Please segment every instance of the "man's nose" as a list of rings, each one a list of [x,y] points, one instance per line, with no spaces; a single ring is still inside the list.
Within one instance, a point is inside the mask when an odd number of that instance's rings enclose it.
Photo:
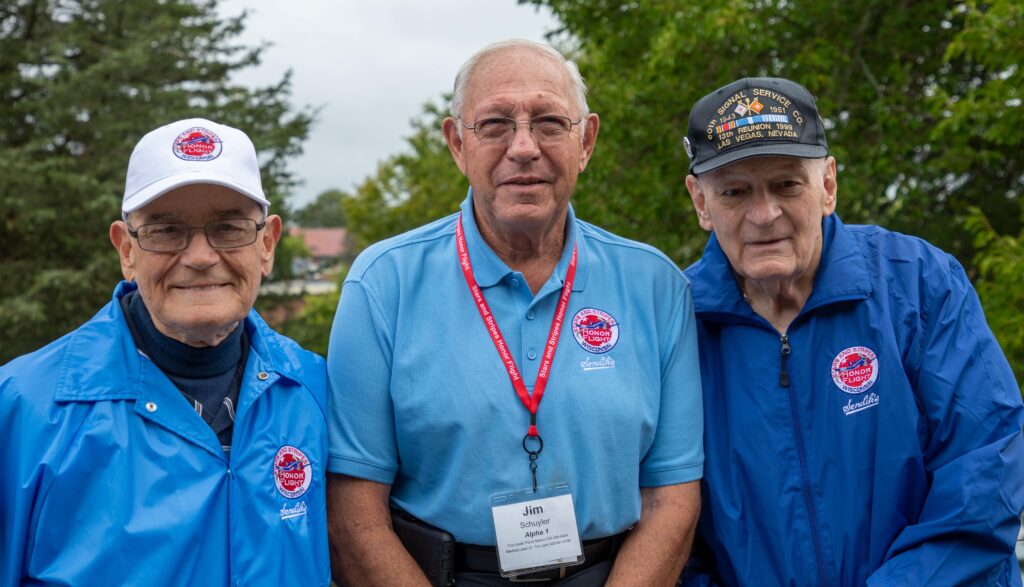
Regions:
[[[771,194],[765,189],[760,188],[755,190],[754,196],[747,214],[748,220],[757,225],[769,225],[781,215],[781,208],[776,197]]]
[[[182,262],[190,267],[197,268],[205,268],[211,266],[219,261],[220,255],[217,250],[210,245],[206,235],[204,227],[190,227],[187,246],[181,253]]]
[[[539,145],[531,130],[529,122],[519,122],[517,124],[507,151],[509,157],[514,160],[519,161],[526,161],[534,159],[538,157],[540,153]]]

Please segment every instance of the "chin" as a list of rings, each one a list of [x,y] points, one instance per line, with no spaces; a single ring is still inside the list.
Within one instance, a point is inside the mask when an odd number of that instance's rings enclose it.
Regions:
[[[740,273],[747,279],[758,281],[784,281],[796,278],[797,274],[793,267],[787,264],[785,265],[774,263],[758,264],[745,268]]]
[[[219,313],[211,313],[197,312],[173,321],[174,330],[183,333],[187,339],[206,340],[229,333],[244,319],[245,314],[217,312]]]

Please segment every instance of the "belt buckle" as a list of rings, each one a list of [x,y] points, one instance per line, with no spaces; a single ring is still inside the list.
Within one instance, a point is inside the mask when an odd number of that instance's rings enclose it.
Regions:
[[[557,577],[542,577],[528,578],[528,575],[537,573],[525,573],[521,575],[514,575],[507,577],[507,580],[513,583],[530,583],[547,582],[556,579],[560,580],[566,578],[566,573],[567,565],[562,564],[557,567],[559,573]],[[555,570],[554,568],[549,570]]]

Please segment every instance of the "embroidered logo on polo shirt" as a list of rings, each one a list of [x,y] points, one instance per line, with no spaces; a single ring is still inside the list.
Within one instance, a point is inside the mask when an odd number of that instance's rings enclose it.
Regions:
[[[309,460],[301,450],[292,446],[285,445],[278,450],[274,460],[274,478],[276,486],[280,494],[289,499],[295,499],[302,496],[308,489],[312,481],[313,471]]]
[[[221,139],[211,131],[202,127],[192,127],[181,133],[173,142],[172,150],[178,158],[188,161],[207,161],[215,159],[221,154],[222,148]]]
[[[580,310],[574,315],[571,323],[574,337],[578,344],[586,351],[597,354],[605,353],[613,349],[619,340],[619,326],[617,322],[609,313],[593,308],[585,308]]]
[[[610,356],[605,355],[599,358],[588,357],[581,361],[580,362],[580,366],[583,371],[601,370],[615,368],[615,360]]]

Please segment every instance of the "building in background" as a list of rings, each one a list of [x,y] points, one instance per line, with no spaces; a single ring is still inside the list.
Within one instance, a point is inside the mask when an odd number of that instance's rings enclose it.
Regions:
[[[293,275],[308,280],[319,281],[329,277],[331,273],[336,272],[347,255],[351,252],[352,248],[345,228],[313,228],[291,227],[288,232],[290,236],[300,239],[309,253],[309,257],[297,257],[293,259]]]

